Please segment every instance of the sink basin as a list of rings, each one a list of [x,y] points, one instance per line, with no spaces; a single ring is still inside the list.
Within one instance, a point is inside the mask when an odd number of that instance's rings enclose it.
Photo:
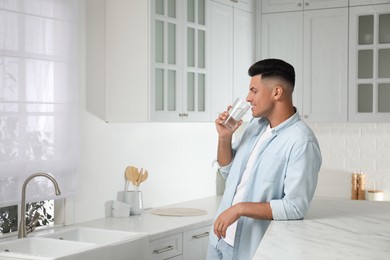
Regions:
[[[129,232],[110,230],[90,228],[79,227],[69,229],[57,231],[51,234],[42,235],[43,237],[56,239],[61,240],[65,240],[81,242],[92,243],[98,245],[112,244],[124,241],[138,237],[141,234],[133,232]]]
[[[59,257],[81,251],[85,250],[94,246],[93,244],[89,243],[84,243],[68,241],[62,241],[51,239],[33,237],[27,238],[14,240],[0,243],[0,257],[12,257],[22,259],[51,259]]]

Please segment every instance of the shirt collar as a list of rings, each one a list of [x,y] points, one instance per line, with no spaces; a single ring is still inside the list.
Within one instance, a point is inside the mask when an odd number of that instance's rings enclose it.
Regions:
[[[272,129],[271,131],[273,135],[277,135],[278,134],[289,127],[295,123],[300,120],[300,116],[298,112],[295,107],[294,108],[296,112],[289,118],[277,126],[273,128]],[[268,124],[269,126],[269,122],[265,117],[264,119],[263,117],[259,119],[258,122],[261,127],[267,127]]]

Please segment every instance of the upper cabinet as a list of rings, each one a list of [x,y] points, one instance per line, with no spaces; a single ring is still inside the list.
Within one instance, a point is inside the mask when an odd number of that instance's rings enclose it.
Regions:
[[[245,99],[248,93],[250,80],[248,74],[248,70],[254,61],[254,24],[253,1],[232,1],[228,0],[224,1],[219,0],[217,1],[211,1],[211,26],[210,30],[211,46],[210,59],[211,57],[211,89],[212,109],[211,116],[213,120],[217,117],[219,113],[226,110],[227,106],[233,103],[234,99],[238,97]],[[249,112],[247,116],[244,120],[249,119]]]
[[[390,118],[390,21],[390,4],[384,5],[375,5],[350,8],[350,43],[349,54],[350,58],[349,81],[349,95],[350,99],[349,106],[349,120],[354,121],[388,122]]]
[[[296,71],[296,82],[293,97],[295,106],[306,121],[313,121],[342,122],[347,120],[348,52],[348,7],[339,8],[273,13],[262,15],[262,58],[280,58],[292,64]],[[272,1],[273,5],[285,1]],[[271,1],[263,1],[263,6]]]
[[[148,121],[148,52],[149,36],[148,27],[148,1],[140,0],[86,0],[86,98],[87,110],[107,122]]]
[[[296,11],[309,10],[325,8],[346,7],[348,6],[348,0],[262,0],[262,13],[286,12],[291,11]]]
[[[252,0],[212,0],[212,1],[221,3],[222,4],[226,5],[252,13],[254,9],[254,1]]]
[[[151,29],[150,94],[150,101],[151,121],[210,121],[210,97],[208,47],[209,32],[208,9],[208,0],[188,0],[184,1],[166,0],[151,0]]]

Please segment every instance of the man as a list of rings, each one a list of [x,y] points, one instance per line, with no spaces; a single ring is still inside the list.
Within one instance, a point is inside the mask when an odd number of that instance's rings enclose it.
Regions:
[[[266,59],[253,64],[248,72],[251,79],[247,101],[251,104],[253,118],[249,123],[240,141],[232,146],[232,137],[235,130],[240,126],[242,121],[232,131],[224,127],[222,123],[229,115],[226,111],[220,114],[215,123],[219,137],[217,159],[220,166],[220,172],[226,179],[226,188],[215,220],[213,224],[213,233],[210,240],[207,259],[233,259],[244,260],[252,258],[271,220],[280,220],[303,219],[314,194],[317,183],[318,175],[322,160],[319,146],[315,136],[311,129],[302,121],[292,102],[292,97],[295,81],[295,71],[291,65],[281,60],[275,59]]]

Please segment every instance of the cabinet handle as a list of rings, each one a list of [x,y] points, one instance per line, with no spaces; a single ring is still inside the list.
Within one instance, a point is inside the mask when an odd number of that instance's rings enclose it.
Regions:
[[[194,239],[198,239],[209,236],[209,232],[206,232],[201,234],[195,235],[193,235],[192,238]]]
[[[310,3],[306,2],[304,4],[306,7],[310,5],[308,4]]]
[[[232,2],[237,3],[238,3],[238,0],[231,0]]]
[[[190,114],[186,113],[181,114],[184,116],[182,117],[188,117],[188,115]]]
[[[161,249],[157,249],[152,252],[155,254],[160,254],[174,249],[174,246],[168,246],[166,247]]]
[[[309,116],[307,115],[302,116],[305,118],[309,118]]]
[[[298,6],[301,7],[303,5],[300,3],[298,3]]]

